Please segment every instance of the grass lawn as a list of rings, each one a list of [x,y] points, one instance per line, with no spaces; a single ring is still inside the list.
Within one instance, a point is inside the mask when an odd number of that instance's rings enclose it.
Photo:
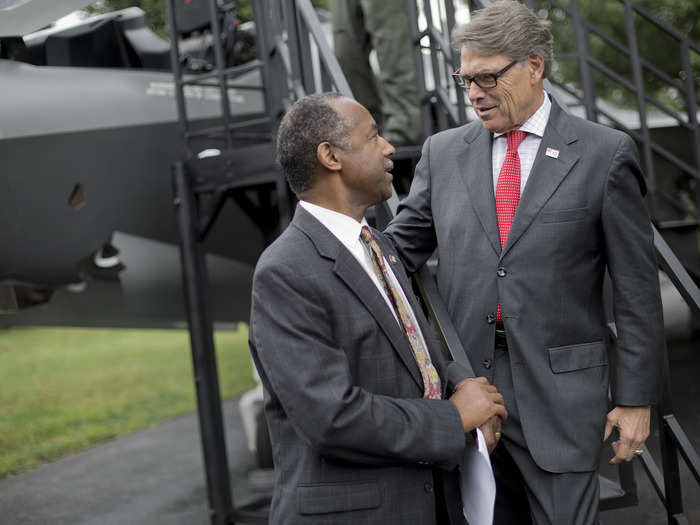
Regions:
[[[63,328],[12,328],[0,330],[0,477],[21,471],[45,461],[85,448],[99,441],[155,424],[195,409],[195,397],[188,332],[183,330],[142,330]],[[254,386],[247,340],[247,327],[242,325],[237,331],[219,332],[215,334],[222,397],[228,398]]]

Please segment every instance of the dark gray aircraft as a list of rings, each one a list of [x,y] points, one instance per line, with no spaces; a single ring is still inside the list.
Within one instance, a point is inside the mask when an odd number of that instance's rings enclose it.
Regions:
[[[186,317],[182,295],[177,232],[170,169],[183,150],[182,133],[178,123],[168,44],[145,27],[144,14],[138,7],[92,17],[67,26],[36,31],[56,19],[91,2],[83,0],[0,0],[0,252],[0,325],[177,326]],[[238,206],[228,204],[205,242],[215,319],[230,322],[247,319],[252,268],[266,241],[266,232]],[[254,70],[238,79],[228,93],[233,118],[244,118],[263,111],[260,74]],[[184,91],[189,118],[203,126],[220,111],[219,90],[204,86],[190,86]],[[183,41],[180,49],[192,68],[206,66],[206,41],[200,36]]]

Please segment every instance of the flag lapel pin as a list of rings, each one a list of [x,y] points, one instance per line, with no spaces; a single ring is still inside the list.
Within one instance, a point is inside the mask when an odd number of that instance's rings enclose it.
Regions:
[[[557,159],[559,155],[559,150],[552,148],[547,147],[549,148],[546,149],[545,155],[552,158]]]

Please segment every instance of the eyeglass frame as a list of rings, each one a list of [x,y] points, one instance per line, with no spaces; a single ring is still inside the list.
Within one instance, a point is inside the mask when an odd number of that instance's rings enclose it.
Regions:
[[[491,89],[497,86],[498,79],[516,64],[520,60],[514,60],[496,73],[478,73],[471,77],[460,74],[461,67],[451,75],[457,86],[466,90],[470,88],[472,82],[482,89]],[[479,75],[493,77],[493,86],[482,86],[476,79]]]

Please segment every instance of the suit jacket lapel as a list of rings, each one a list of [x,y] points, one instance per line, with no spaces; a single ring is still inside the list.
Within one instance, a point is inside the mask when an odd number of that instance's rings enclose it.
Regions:
[[[299,205],[298,205],[292,224],[304,231],[314,243],[320,255],[335,262],[333,271],[352,291],[360,300],[374,318],[391,343],[413,378],[422,390],[423,382],[411,348],[405,335],[380,293],[363,268],[351,253],[317,220]]]
[[[492,134],[480,125],[471,125],[467,130],[464,140],[470,145],[458,154],[458,166],[461,172],[461,176],[468,189],[467,194],[483,228],[496,254],[501,254],[501,249],[495,205],[495,198],[493,189],[492,166]]]
[[[355,258],[341,245],[334,268],[336,275],[355,293],[375,319],[390,341],[413,378],[422,390],[423,384],[412,350],[404,333],[379,291]]]
[[[579,159],[578,154],[568,145],[578,140],[568,125],[569,116],[564,113],[553,99],[552,106],[549,120],[527,182],[518,205],[507,239],[500,256],[502,259],[527,229],[536,216]],[[545,155],[548,147],[558,151],[558,158]]]

